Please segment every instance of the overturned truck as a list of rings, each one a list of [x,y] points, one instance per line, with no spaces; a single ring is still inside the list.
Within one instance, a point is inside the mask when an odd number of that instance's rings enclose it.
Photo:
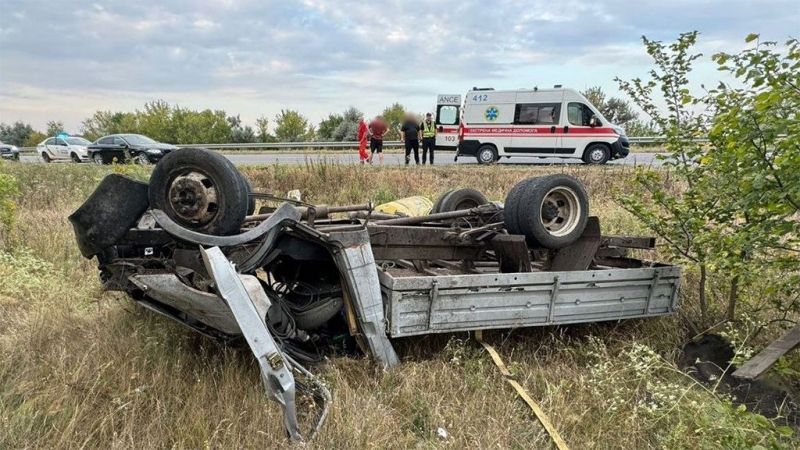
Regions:
[[[423,334],[606,321],[668,315],[678,309],[680,268],[630,257],[628,249],[651,249],[656,245],[653,238],[602,235],[598,218],[589,215],[587,194],[577,179],[561,174],[523,180],[512,189],[503,203],[491,203],[473,189],[453,190],[440,197],[429,214],[412,217],[375,212],[371,204],[344,206],[315,205],[252,191],[249,183],[224,156],[202,149],[180,149],[166,156],[155,168],[148,184],[117,174],[108,175],[81,207],[70,216],[80,250],[86,258],[96,258],[102,283],[107,289],[125,292],[133,301],[208,336],[229,341],[244,338],[258,360],[268,394],[283,406],[285,429],[292,440],[311,439],[325,419],[331,394],[304,366],[324,359],[325,355],[349,347],[368,355],[385,368],[400,363],[391,340]],[[308,395],[317,405],[310,433],[301,433],[296,408],[296,395]],[[278,205],[255,211],[257,198]]]

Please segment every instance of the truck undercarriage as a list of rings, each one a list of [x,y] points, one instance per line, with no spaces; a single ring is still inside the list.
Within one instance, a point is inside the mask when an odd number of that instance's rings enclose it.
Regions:
[[[233,168],[225,172],[209,167],[202,158],[223,164],[199,149],[182,149],[168,156],[157,167],[148,185],[116,174],[107,176],[84,204],[70,217],[82,255],[97,259],[101,280],[107,289],[124,292],[139,305],[164,315],[196,331],[221,340],[245,340],[257,358],[269,396],[284,406],[284,424],[290,439],[310,439],[323,424],[331,396],[305,367],[347,346],[370,356],[384,368],[400,363],[391,339],[425,334],[565,324],[663,316],[677,310],[680,268],[630,257],[627,250],[654,248],[653,238],[601,235],[599,219],[588,216],[588,208],[570,196],[579,190],[570,180],[553,188],[530,206],[513,206],[528,197],[522,190],[502,203],[458,203],[454,209],[412,218],[375,212],[371,204],[334,207],[316,205],[250,192],[245,182],[232,183],[231,177],[243,177]],[[318,406],[311,433],[301,433],[296,410],[297,391],[310,395]],[[539,233],[523,221],[533,216],[549,235]],[[276,203],[254,214],[254,198]],[[532,179],[521,182],[537,194],[541,184]]]

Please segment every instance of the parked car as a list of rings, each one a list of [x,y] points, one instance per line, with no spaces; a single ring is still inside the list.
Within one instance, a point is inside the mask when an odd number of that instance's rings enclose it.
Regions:
[[[89,157],[97,164],[111,164],[116,158],[116,162],[127,162],[130,157],[134,163],[144,165],[157,163],[163,156],[179,147],[170,144],[160,143],[146,136],[138,134],[116,134],[102,137],[88,147]]]
[[[13,145],[0,142],[0,159],[18,161],[19,159],[19,151],[17,147]]]
[[[79,136],[71,136],[64,134],[48,138],[37,145],[37,152],[41,158],[46,163],[61,160],[71,161],[77,163],[88,161],[87,147],[92,143],[88,140]]]

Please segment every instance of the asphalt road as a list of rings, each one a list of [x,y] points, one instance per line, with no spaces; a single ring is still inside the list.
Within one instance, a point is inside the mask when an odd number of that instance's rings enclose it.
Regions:
[[[337,153],[328,154],[322,153],[287,153],[271,152],[273,153],[249,154],[225,154],[226,157],[238,165],[289,164],[302,164],[306,162],[313,162],[328,161],[346,164],[358,164],[358,153],[349,154]],[[581,160],[573,159],[527,157],[515,157],[507,159],[501,159],[500,164],[505,165],[546,165],[581,164]],[[656,159],[656,153],[632,153],[626,158],[610,162],[609,165],[646,166],[661,166],[664,162]],[[474,157],[460,157],[457,162],[452,161],[455,155],[451,152],[436,154],[436,165],[478,165]],[[398,153],[387,153],[384,164],[389,165],[400,165],[404,163],[403,155]],[[20,158],[24,162],[41,162],[37,156],[25,155]]]

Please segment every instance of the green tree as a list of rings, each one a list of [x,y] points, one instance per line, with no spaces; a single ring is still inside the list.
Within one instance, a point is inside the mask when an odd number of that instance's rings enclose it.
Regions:
[[[773,301],[774,306],[781,312],[797,312],[800,307],[796,299],[800,289],[800,153],[800,42],[796,39],[787,40],[782,48],[775,42],[759,42],[759,36],[751,33],[745,42],[754,45],[738,54],[719,53],[713,56],[720,69],[736,80],[737,88],[723,83],[710,91],[705,103],[716,113],[709,134],[711,144],[707,153],[700,161],[717,196],[728,199],[712,211],[717,233],[712,241],[715,268],[731,275],[726,317],[732,320],[735,314],[740,286],[748,284],[761,274],[777,269],[789,274],[770,286],[772,299],[791,298],[790,302]],[[780,290],[789,295],[775,295]]]
[[[276,125],[275,130],[275,135],[279,142],[302,142],[308,140],[309,136],[309,131],[308,120],[296,110],[284,110],[282,109],[280,113],[276,115],[275,121]]]
[[[40,143],[44,141],[48,136],[38,131],[33,131],[28,137],[23,144],[24,147],[36,147]]]
[[[775,310],[785,315],[799,310],[797,299],[800,293],[800,194],[800,45],[796,39],[790,39],[782,49],[774,42],[759,43],[737,54],[721,53],[713,56],[720,70],[735,78],[737,87],[721,84],[700,98],[690,94],[688,77],[692,64],[700,55],[691,53],[697,32],[682,34],[678,41],[668,46],[645,39],[645,43],[656,64],[649,81],[636,80],[619,84],[650,116],[666,137],[668,174],[638,170],[629,194],[618,194],[618,201],[664,240],[673,255],[700,270],[699,296],[702,322],[707,320],[706,281],[711,276],[728,286],[724,316],[729,320],[735,318],[740,291],[756,282],[766,285]],[[653,99],[656,88],[667,105],[667,111],[663,116]],[[697,143],[693,138],[708,135],[710,144]],[[759,38],[751,34],[746,41],[751,44]],[[708,111],[700,115],[693,111]]]
[[[50,121],[47,123],[46,134],[49,136],[54,136],[60,133],[65,132],[63,122],[59,121]]]
[[[84,137],[90,140],[95,140],[101,137],[109,134],[126,133],[139,133],[138,116],[134,113],[129,113],[105,111],[96,111],[93,115],[82,122],[81,133]]]
[[[629,102],[619,98],[608,98],[599,86],[594,86],[581,93],[589,100],[591,104],[595,106],[604,117],[612,123],[626,128],[627,129],[632,122],[638,120],[638,114],[634,111]],[[628,135],[633,135],[628,129]]]
[[[256,120],[257,137],[259,142],[269,142],[270,136],[268,129],[269,120],[263,115]]]
[[[621,88],[653,121],[664,132],[666,151],[665,166],[673,172],[669,175],[687,186],[681,196],[669,188],[676,182],[666,183],[667,173],[638,168],[635,174],[633,186],[618,194],[617,199],[623,207],[632,213],[667,243],[667,249],[672,256],[699,271],[698,299],[702,324],[706,324],[708,311],[707,290],[708,271],[710,260],[708,243],[709,237],[707,223],[708,211],[716,205],[703,190],[702,184],[703,172],[694,162],[703,154],[703,147],[693,139],[707,134],[707,121],[705,117],[694,114],[693,107],[700,101],[691,95],[689,77],[694,61],[702,55],[690,52],[697,39],[698,32],[682,33],[676,42],[669,45],[642,37],[648,53],[654,60],[655,68],[650,71],[650,79],[646,81],[639,78],[629,81],[617,80]],[[668,107],[663,112],[654,99],[656,89]]]
[[[172,109],[170,121],[172,127],[174,131],[173,138],[175,143],[186,144],[219,143],[224,143],[229,142],[231,130],[224,111],[207,109],[202,111],[197,111],[181,108],[176,105]]]
[[[334,141],[334,133],[339,126],[344,121],[344,117],[340,114],[329,114],[327,118],[322,120],[317,128],[316,139],[320,141]]]
[[[357,134],[359,126],[359,121],[363,114],[361,111],[352,106],[343,112],[341,121],[334,131],[333,136],[333,141],[355,141],[357,138]]]
[[[163,100],[157,100],[146,103],[143,111],[136,110],[136,114],[138,119],[138,132],[146,135],[160,142],[174,143],[178,142],[177,137],[178,133],[172,121],[172,115],[173,109],[171,105]]]
[[[398,103],[394,103],[383,110],[382,115],[385,123],[387,124],[388,130],[384,138],[386,140],[400,140],[399,130],[406,116],[406,111],[404,106]]]
[[[0,124],[0,140],[1,142],[17,146],[23,146],[33,133],[35,132],[30,124],[23,123],[23,122],[18,121],[10,125],[4,124]]]

